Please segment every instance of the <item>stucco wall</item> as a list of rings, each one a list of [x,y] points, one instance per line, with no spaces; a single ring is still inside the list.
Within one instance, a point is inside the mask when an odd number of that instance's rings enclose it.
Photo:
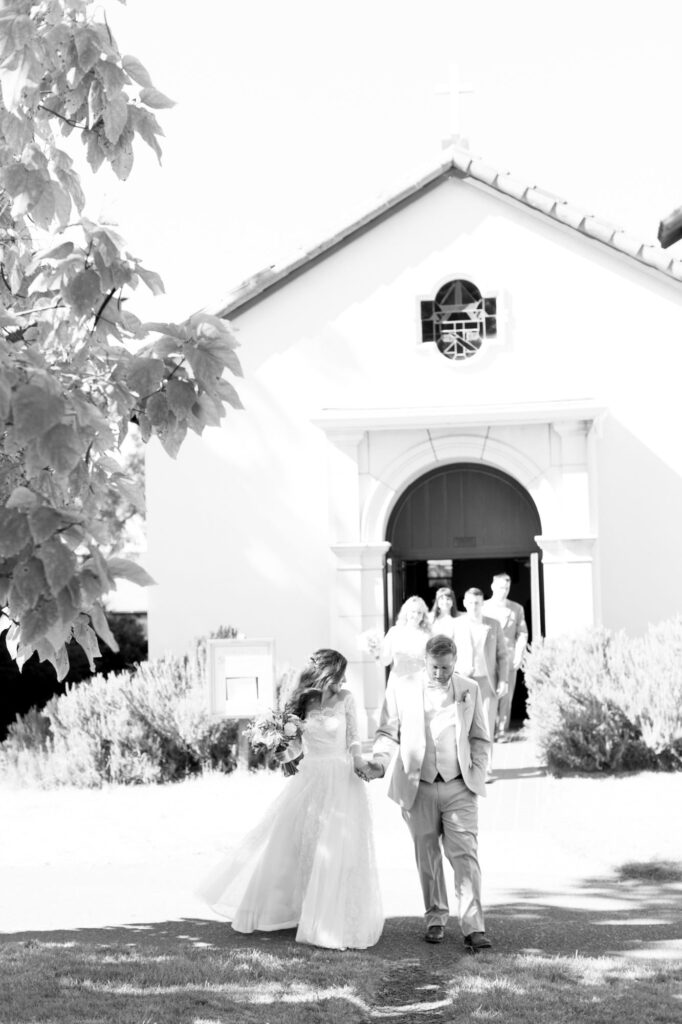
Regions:
[[[239,386],[246,410],[228,413],[222,428],[209,428],[201,441],[191,438],[175,464],[153,448],[148,460],[149,567],[159,584],[150,594],[150,640],[152,652],[184,649],[194,636],[229,622],[252,636],[275,636],[279,663],[297,663],[313,647],[329,641],[330,593],[335,565],[329,544],[346,540],[356,507],[358,538],[363,495],[354,492],[352,465],[312,422],[324,409],[474,408],[506,402],[535,407],[550,401],[593,400],[609,409],[596,438],[590,527],[597,533],[597,606],[607,625],[635,629],[680,609],[675,574],[681,557],[682,458],[677,415],[682,326],[680,289],[580,235],[466,183],[451,181],[439,186],[237,317],[246,380]],[[501,326],[499,343],[465,364],[454,363],[419,342],[418,299],[431,296],[439,285],[455,276],[472,280],[485,293],[498,292]],[[370,485],[403,447],[423,436],[418,432],[372,432],[360,488]],[[488,436],[523,448],[531,434],[520,425],[497,427]],[[425,434],[428,438],[458,433],[450,427]],[[525,455],[534,459],[539,428]]]

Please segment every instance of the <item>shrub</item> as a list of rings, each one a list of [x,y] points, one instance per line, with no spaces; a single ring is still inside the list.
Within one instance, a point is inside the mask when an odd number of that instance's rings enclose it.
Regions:
[[[40,662],[36,653],[19,669],[6,649],[5,632],[0,634],[0,677],[2,684],[0,691],[0,740],[4,737],[8,727],[18,714],[25,714],[32,706],[43,707],[52,696],[65,693],[68,685],[91,678],[95,674],[106,675],[129,670],[147,658],[146,616],[123,613],[107,613],[107,621],[119,646],[119,652],[113,652],[104,642],[100,641],[101,657],[95,659],[95,673],[91,671],[86,654],[78,643],[71,641],[67,646],[69,661],[69,670],[64,682],[59,682],[53,666],[47,662]]]
[[[11,781],[49,786],[62,785],[96,787],[106,783],[147,783],[174,780],[209,769],[229,771],[236,767],[237,723],[211,720],[203,705],[206,665],[205,644],[198,642],[192,654],[183,658],[168,657],[138,665],[134,671],[107,676],[97,675],[85,683],[67,688],[67,693],[52,698],[40,713],[34,709],[9,727],[7,740],[0,745],[0,772]]]
[[[529,731],[546,757],[548,769],[557,774],[569,771],[621,771],[647,768],[682,769],[682,619],[649,628],[645,637],[636,640],[598,627],[577,636],[566,636],[534,642],[527,655],[524,667],[528,698]]]

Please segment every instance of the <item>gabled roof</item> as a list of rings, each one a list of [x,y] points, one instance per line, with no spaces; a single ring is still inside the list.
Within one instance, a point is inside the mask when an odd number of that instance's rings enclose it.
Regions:
[[[357,236],[416,199],[422,194],[449,178],[464,180],[518,203],[623,255],[627,258],[676,282],[682,282],[682,259],[673,258],[656,243],[647,243],[557,196],[487,164],[464,149],[454,145],[443,151],[440,159],[405,185],[315,245],[276,265],[265,268],[242,282],[214,314],[226,318],[245,310],[292,278],[297,276]]]

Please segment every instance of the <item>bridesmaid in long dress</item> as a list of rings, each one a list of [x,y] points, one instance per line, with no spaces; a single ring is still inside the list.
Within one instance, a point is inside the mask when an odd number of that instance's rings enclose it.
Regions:
[[[384,922],[370,808],[366,786],[353,771],[366,765],[362,757],[354,698],[343,686],[347,661],[338,651],[321,648],[312,656],[310,666],[303,671],[289,705],[303,720],[301,742],[303,757],[298,771],[287,783],[278,800],[268,808],[262,820],[226,858],[200,888],[200,893],[216,912],[228,919],[237,932],[269,931],[297,927],[296,941],[333,949],[366,948],[375,944],[381,935]]]
[[[431,628],[434,635],[442,634],[454,641],[454,625],[456,613],[454,591],[448,587],[441,587],[436,592],[433,606],[430,615]]]
[[[415,674],[424,668],[425,648],[431,633],[427,606],[419,596],[410,596],[401,607],[395,625],[390,628],[384,638],[381,655],[381,661],[386,666],[391,665],[391,674],[402,676]]]

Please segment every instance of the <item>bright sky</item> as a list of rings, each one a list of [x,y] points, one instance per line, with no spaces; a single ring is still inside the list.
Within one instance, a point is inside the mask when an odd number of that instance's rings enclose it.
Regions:
[[[165,134],[163,167],[142,142],[130,180],[120,187],[107,178],[102,209],[118,223],[132,250],[164,278],[168,295],[133,307],[145,317],[179,319],[201,307],[216,305],[245,277],[316,240],[431,160],[448,130],[448,101],[437,90],[447,85],[450,65],[456,61],[460,79],[475,91],[462,98],[462,129],[474,154],[648,239],[655,239],[659,220],[682,203],[682,154],[680,65],[682,7],[671,0],[465,0],[238,0],[128,0],[127,7],[104,0],[121,52],[134,54],[147,66],[156,87],[177,101],[175,109],[158,112]]]

